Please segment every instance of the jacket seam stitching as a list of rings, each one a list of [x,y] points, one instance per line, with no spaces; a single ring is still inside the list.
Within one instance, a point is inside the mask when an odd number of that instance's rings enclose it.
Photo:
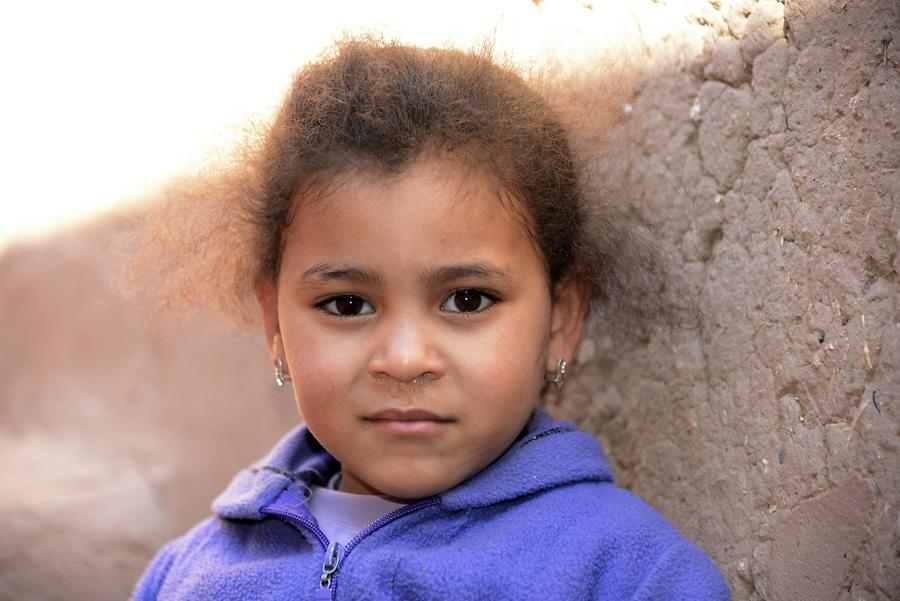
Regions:
[[[254,475],[264,471],[271,472],[289,479],[291,482],[295,482],[299,480],[321,480],[323,476],[316,471],[309,469],[303,470],[296,472],[287,471],[277,467],[268,465],[263,466],[250,469],[250,473]]]
[[[523,447],[531,443],[543,438],[553,435],[565,433],[575,431],[571,428],[555,427],[537,434],[524,441],[521,446]]]

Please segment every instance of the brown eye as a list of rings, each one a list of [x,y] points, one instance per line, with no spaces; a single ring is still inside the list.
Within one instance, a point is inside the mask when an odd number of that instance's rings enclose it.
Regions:
[[[483,291],[476,289],[459,289],[450,294],[441,306],[441,310],[456,313],[473,313],[485,310],[491,306],[496,300]]]
[[[332,298],[325,302],[321,306],[326,312],[343,317],[352,317],[374,313],[374,308],[366,301],[361,297],[357,295],[341,295]]]

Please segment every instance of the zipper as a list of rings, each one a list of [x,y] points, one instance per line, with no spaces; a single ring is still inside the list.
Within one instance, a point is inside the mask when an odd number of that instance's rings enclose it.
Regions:
[[[333,541],[327,549],[323,563],[322,573],[320,579],[320,588],[330,588],[332,578],[337,569],[341,559],[340,551],[341,547],[337,541]]]
[[[264,514],[279,516],[297,525],[301,525],[313,533],[325,549],[325,554],[318,588],[315,595],[315,600],[335,600],[336,585],[339,574],[337,569],[349,553],[367,536],[391,522],[399,518],[419,510],[439,503],[439,497],[435,496],[395,510],[378,519],[360,532],[343,547],[337,541],[330,541],[315,522],[295,512],[265,507],[259,511]]]
[[[340,563],[341,559],[341,545],[336,541],[333,540],[326,551],[320,578],[320,585],[316,592],[315,597],[316,600],[326,601],[334,598],[334,590],[332,586],[332,581]]]
[[[261,513],[280,517],[296,525],[302,526],[313,533],[325,549],[325,554],[318,588],[315,595],[315,600],[325,600],[332,599],[333,593],[331,586],[333,575],[337,571],[341,558],[341,546],[337,541],[330,542],[327,537],[314,521],[294,512],[273,508],[261,508]]]
[[[434,496],[413,504],[407,505],[391,512],[380,518],[361,531],[348,542],[344,548],[343,554],[338,561],[344,560],[349,554],[363,539],[382,527],[395,520],[422,509],[439,504],[439,497]],[[338,576],[337,565],[331,575],[331,600],[335,599]]]

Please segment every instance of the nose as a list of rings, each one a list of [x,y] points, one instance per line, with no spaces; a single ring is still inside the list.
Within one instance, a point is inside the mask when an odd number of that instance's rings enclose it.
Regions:
[[[370,375],[377,378],[387,377],[400,382],[409,382],[426,374],[428,379],[438,379],[444,374],[445,366],[440,354],[438,342],[433,327],[424,316],[405,315],[392,319],[383,320],[377,333],[377,344],[371,356],[368,367]]]

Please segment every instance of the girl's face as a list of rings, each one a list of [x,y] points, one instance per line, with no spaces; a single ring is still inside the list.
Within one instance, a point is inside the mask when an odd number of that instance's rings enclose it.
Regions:
[[[398,176],[357,174],[314,201],[303,203],[287,232],[277,288],[264,283],[258,290],[272,354],[286,359],[299,409],[313,435],[342,464],[341,488],[347,492],[372,493],[400,499],[421,498],[447,490],[474,475],[498,458],[521,432],[537,402],[546,371],[554,371],[558,357],[570,358],[579,340],[586,304],[576,284],[560,285],[553,301],[543,262],[517,214],[484,174],[465,172],[445,161],[419,161]]]

